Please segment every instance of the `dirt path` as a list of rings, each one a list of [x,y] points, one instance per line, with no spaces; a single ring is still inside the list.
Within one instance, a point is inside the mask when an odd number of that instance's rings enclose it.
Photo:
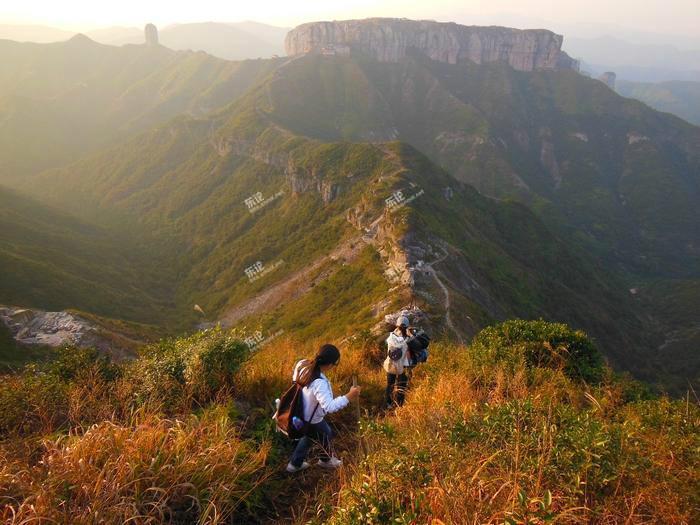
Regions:
[[[456,335],[459,342],[463,342],[462,336],[453,323],[450,312],[451,304],[450,293],[448,288],[443,282],[434,266],[435,265],[445,260],[449,254],[445,253],[442,257],[430,263],[426,263],[425,266],[430,274],[435,280],[444,293],[444,298],[443,305],[445,312],[445,325]]]
[[[229,309],[220,317],[219,322],[223,327],[231,327],[244,318],[265,311],[270,311],[282,303],[293,300],[306,294],[318,283],[324,280],[331,274],[332,270],[324,272],[312,279],[311,276],[326,263],[337,260],[352,261],[356,258],[364,244],[375,244],[378,226],[385,218],[383,211],[360,235],[343,242],[328,254],[320,257],[305,267],[279,282],[272,285],[255,296]],[[382,152],[396,164],[397,171],[403,168],[395,153],[389,149],[378,147]],[[283,133],[289,132],[272,121],[264,113],[260,112],[269,124]]]
[[[385,218],[382,213],[364,232],[341,243],[329,253],[318,258],[310,264],[279,282],[272,285],[247,301],[235,306],[224,313],[219,320],[220,324],[225,327],[230,327],[242,319],[251,315],[265,311],[270,311],[284,302],[288,302],[304,295],[310,291],[315,285],[324,280],[333,273],[333,269],[323,272],[312,279],[312,275],[325,264],[334,261],[340,261],[351,262],[356,259],[364,245],[375,243],[379,223]]]
[[[264,311],[268,311],[273,309],[283,302],[291,301],[307,293],[319,282],[325,279],[333,272],[329,269],[313,278],[311,276],[325,264],[336,260],[351,261],[355,259],[363,246],[362,237],[358,236],[343,242],[328,254],[318,258],[310,264],[281,281],[272,285],[252,298],[228,310],[219,320],[222,326],[230,327],[245,317]]]

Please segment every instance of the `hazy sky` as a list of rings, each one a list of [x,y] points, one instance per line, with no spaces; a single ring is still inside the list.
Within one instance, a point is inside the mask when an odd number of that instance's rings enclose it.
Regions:
[[[326,19],[361,18],[372,16],[386,16],[448,20],[464,23],[513,25],[519,27],[547,27],[558,31],[597,26],[618,27],[656,33],[677,34],[691,37],[700,35],[700,0],[500,0],[479,1],[463,0],[433,0],[429,1],[369,0],[262,0],[250,1],[202,0],[182,2],[176,1],[121,0],[117,2],[89,0],[3,0],[0,6],[0,23],[32,23],[78,30],[115,25],[141,26],[150,21],[160,26],[180,22],[211,21],[231,22],[245,20],[254,20],[277,25],[291,26],[307,21]]]

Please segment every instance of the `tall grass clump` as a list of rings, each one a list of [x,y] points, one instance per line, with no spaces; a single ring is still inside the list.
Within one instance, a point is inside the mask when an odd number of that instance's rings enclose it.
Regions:
[[[0,386],[0,519],[8,523],[226,523],[249,520],[260,507],[259,488],[270,472],[267,463],[271,445],[265,434],[250,438],[232,396],[235,374],[251,353],[236,332],[213,329],[178,339],[167,340],[144,347],[136,360],[114,364],[94,350],[62,348],[49,363],[29,366],[19,374],[3,376]]]
[[[187,402],[203,403],[211,400],[219,393],[233,386],[233,376],[243,362],[249,357],[250,349],[235,332],[228,332],[218,328],[195,333],[189,337],[168,339],[142,348],[137,359],[127,369],[137,387],[137,394],[140,399],[158,400],[167,406],[184,397]]]
[[[47,363],[29,365],[19,374],[6,374],[0,383],[0,437],[8,435],[27,435],[35,433],[47,433],[85,418],[89,412],[96,418],[104,416],[105,412],[101,410],[94,411],[99,406],[104,406],[105,395],[118,380],[121,373],[120,368],[113,364],[94,349],[82,349],[68,347],[57,350],[52,360]]]
[[[234,374],[249,355],[249,349],[236,334],[219,329],[212,329],[183,338],[166,340],[144,347],[138,359],[117,364],[111,362],[96,350],[67,347],[56,350],[54,358],[46,364],[29,365],[20,374],[6,375],[0,383],[0,436],[42,434],[88,425],[107,419],[118,422],[126,420],[135,410],[147,406],[149,410],[167,416],[187,413],[194,408],[203,406],[219,397],[226,397],[233,386]]]
[[[44,441],[40,460],[29,468],[18,463],[6,465],[0,473],[0,516],[8,523],[46,522],[79,524],[100,523],[228,523],[234,516],[245,517],[255,508],[255,490],[265,478],[265,464],[269,447],[244,440],[222,406],[197,416],[191,415],[183,419],[164,419],[146,414],[137,415],[129,426],[104,421],[79,432]]]

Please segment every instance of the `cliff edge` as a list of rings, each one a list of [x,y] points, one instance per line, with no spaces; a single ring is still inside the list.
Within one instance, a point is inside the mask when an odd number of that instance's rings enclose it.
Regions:
[[[382,62],[397,62],[406,56],[409,51],[418,50],[434,60],[454,64],[468,60],[478,64],[492,62],[506,62],[515,69],[524,71],[564,69],[578,69],[578,63],[561,50],[563,37],[547,30],[523,30],[501,27],[466,26],[453,23],[443,23],[432,21],[416,21],[404,19],[375,18],[373,19],[306,23],[295,28],[288,33],[285,42],[286,53],[290,56],[312,53],[335,55],[347,55],[358,52],[368,55]]]

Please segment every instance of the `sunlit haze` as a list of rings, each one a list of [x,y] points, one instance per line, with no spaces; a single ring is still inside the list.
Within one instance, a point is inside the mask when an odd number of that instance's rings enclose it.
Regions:
[[[180,2],[124,0],[120,2],[97,2],[86,0],[74,0],[59,2],[46,0],[5,1],[0,9],[0,24],[42,24],[73,30],[86,30],[98,27],[118,25],[131,25],[140,26],[147,22],[163,25],[186,22],[211,21],[230,22],[252,20],[283,26],[292,26],[303,22],[324,19],[362,18],[376,16],[423,18],[479,24],[498,24],[525,27],[544,26],[559,31],[586,33],[586,27],[611,28],[617,27],[638,31],[696,36],[700,27],[700,3],[696,0],[652,0],[644,2],[629,0],[610,2],[606,0],[577,0],[562,2],[547,0],[501,0],[486,2],[439,0],[431,2],[408,2],[396,0],[373,1],[369,0],[335,1],[307,0],[296,2],[273,0],[253,2],[226,2],[207,0],[196,2]]]

